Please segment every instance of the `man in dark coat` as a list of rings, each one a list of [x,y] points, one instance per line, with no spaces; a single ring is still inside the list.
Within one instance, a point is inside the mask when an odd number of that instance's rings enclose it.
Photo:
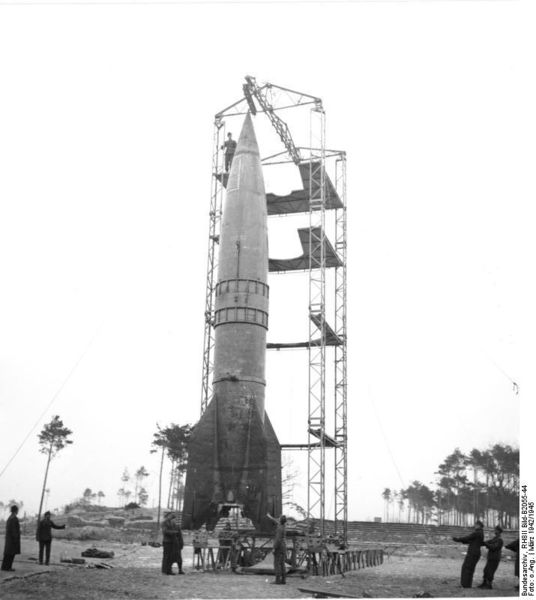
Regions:
[[[452,537],[453,541],[468,544],[467,552],[462,566],[461,575],[461,587],[468,588],[472,587],[473,574],[481,555],[481,551],[480,549],[484,542],[483,535],[483,524],[480,520],[476,520],[474,531],[468,535],[463,537]]]
[[[163,546],[162,573],[168,575],[175,575],[172,571],[172,564],[174,561],[174,548],[176,548],[177,544],[176,528],[174,518],[175,516],[173,512],[168,512],[165,516],[162,524]]]
[[[175,537],[173,549],[173,553],[171,561],[171,568],[174,562],[176,562],[178,566],[178,574],[184,574],[184,571],[182,569],[182,551],[184,544],[182,532],[179,523],[177,514],[173,521],[175,528]]]
[[[500,526],[496,526],[494,531],[495,533],[494,537],[484,542],[484,546],[488,547],[488,552],[487,559],[483,574],[483,582],[477,587],[487,589],[492,589],[492,584],[495,572],[498,568],[501,557],[501,552],[503,544],[503,541],[501,537],[502,529]]]
[[[50,511],[46,511],[42,520],[38,521],[37,534],[37,540],[39,544],[39,564],[43,564],[43,555],[45,552],[45,565],[49,565],[52,536],[51,529],[65,529],[65,525],[56,525],[50,518],[51,514]]]
[[[514,569],[515,569],[514,573],[516,577],[519,577],[519,537],[517,539],[510,543],[505,546],[505,548],[515,553],[515,565]],[[519,589],[519,584],[517,584],[515,589]]]
[[[277,525],[273,543],[274,563],[275,576],[276,576],[275,584],[286,584],[286,520],[287,520],[285,515],[280,516],[279,521],[267,513],[267,516]]]
[[[6,571],[14,571],[12,565],[16,554],[20,554],[20,524],[17,516],[18,512],[18,507],[14,505],[10,507],[11,513],[6,522],[5,544],[4,553],[1,570]]]

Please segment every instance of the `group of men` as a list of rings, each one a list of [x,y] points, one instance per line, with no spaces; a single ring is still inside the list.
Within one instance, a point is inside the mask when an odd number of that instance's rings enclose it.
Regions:
[[[468,547],[461,571],[461,586],[465,588],[471,588],[475,569],[481,555],[481,547],[485,546],[488,550],[487,560],[483,572],[483,582],[477,587],[485,589],[492,589],[492,585],[495,573],[499,565],[503,546],[502,533],[502,527],[496,526],[494,530],[494,536],[488,540],[484,540],[483,522],[477,519],[474,529],[469,535],[461,537],[452,537],[453,541],[463,543],[468,545]],[[519,538],[504,547],[516,553],[515,574],[517,578],[519,575],[519,559],[518,555],[519,547]]]
[[[451,538],[456,542],[467,544],[468,548],[461,570],[461,585],[465,588],[471,588],[475,569],[481,557],[481,548],[485,546],[488,550],[487,560],[483,572],[483,582],[477,587],[485,589],[492,589],[493,580],[500,561],[503,546],[516,554],[515,575],[519,577],[519,538],[505,546],[502,537],[502,527],[495,526],[493,537],[484,541],[483,522],[477,520],[473,531],[466,536]],[[177,562],[178,574],[184,574],[182,567],[182,552],[184,541],[177,514],[169,511],[165,515],[162,525],[163,546],[162,573],[166,575],[174,575],[173,566]],[[273,545],[275,579],[274,584],[286,584],[286,518],[283,514],[277,519],[268,513],[267,517],[276,524],[276,528]],[[14,504],[10,509],[10,515],[6,522],[6,529],[4,553],[1,570],[6,571],[14,571],[13,564],[15,556],[20,553],[20,525],[18,517],[18,507]],[[52,537],[51,529],[64,529],[66,525],[57,525],[50,519],[51,515],[48,510],[38,522],[36,538],[39,543],[39,564],[49,565]],[[232,566],[236,567],[236,557],[231,560]]]
[[[21,553],[20,536],[20,523],[18,517],[18,507],[14,504],[10,509],[10,515],[6,522],[5,542],[3,558],[1,568],[2,571],[16,571],[12,566],[16,555]],[[65,525],[56,525],[51,519],[51,515],[50,511],[46,511],[42,519],[38,519],[36,538],[39,544],[39,564],[43,564],[43,559],[45,565],[49,565],[52,539],[52,529],[65,529]]]
[[[463,537],[452,537],[453,541],[459,542],[469,545],[461,570],[461,585],[465,588],[471,588],[475,568],[481,556],[481,546],[487,547],[488,551],[487,559],[483,573],[483,581],[478,587],[484,589],[491,589],[495,573],[499,565],[503,546],[502,529],[499,525],[494,528],[494,536],[484,541],[483,523],[479,519],[475,524],[474,531]],[[286,578],[286,518],[283,514],[278,520],[268,514],[267,515],[276,525],[276,529],[273,546],[275,578],[275,584],[286,584]],[[519,578],[519,538],[503,547],[515,553],[515,576]]]

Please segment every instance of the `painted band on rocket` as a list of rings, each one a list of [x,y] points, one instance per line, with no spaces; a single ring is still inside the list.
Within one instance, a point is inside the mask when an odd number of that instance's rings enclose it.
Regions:
[[[263,296],[269,297],[269,286],[265,283],[261,281],[252,279],[245,279],[242,278],[238,279],[233,279],[223,280],[217,283],[215,290],[215,296],[221,295],[219,294],[241,292],[255,294],[259,294]]]
[[[215,311],[214,327],[226,323],[247,323],[261,326],[268,329],[268,312],[256,308],[231,306],[232,307],[226,307]]]
[[[250,471],[261,474],[265,471],[261,467],[260,469],[258,464],[252,465],[241,465],[241,471]],[[213,466],[213,470],[218,470],[219,472],[223,472],[236,473],[237,469],[235,465],[231,466],[226,466],[220,465],[215,468]]]
[[[260,384],[266,387],[266,381],[263,379],[252,377],[240,377],[230,374],[228,375],[213,379],[213,384],[226,381],[237,382],[248,382]]]

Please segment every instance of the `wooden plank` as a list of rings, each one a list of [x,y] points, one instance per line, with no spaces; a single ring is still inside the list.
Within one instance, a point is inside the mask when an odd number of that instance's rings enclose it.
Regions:
[[[338,592],[320,589],[308,588],[298,588],[298,590],[304,593],[312,594],[316,598],[357,598],[360,596],[349,595]]]

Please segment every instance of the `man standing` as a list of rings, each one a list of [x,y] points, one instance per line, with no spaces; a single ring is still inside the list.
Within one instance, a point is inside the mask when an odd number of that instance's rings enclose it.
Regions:
[[[479,588],[492,589],[492,584],[495,572],[498,568],[501,556],[501,550],[503,545],[503,541],[501,537],[502,529],[500,526],[496,526],[494,530],[495,534],[490,540],[484,541],[484,546],[488,547],[488,554],[486,563],[483,574],[483,580],[482,584],[478,586]]]
[[[20,554],[20,524],[17,516],[18,512],[18,507],[14,505],[10,509],[11,513],[6,522],[5,544],[4,553],[1,570],[6,571],[14,571],[12,565],[16,554]]]
[[[39,544],[39,564],[43,564],[43,555],[45,550],[45,565],[49,565],[52,536],[51,529],[65,529],[65,525],[56,525],[50,518],[51,514],[50,511],[46,511],[42,520],[38,521],[37,534],[37,540]]]
[[[461,586],[465,588],[471,588],[474,571],[481,555],[481,551],[480,549],[483,544],[483,524],[480,520],[476,520],[474,531],[468,535],[463,537],[452,537],[453,541],[468,544],[467,552],[462,566],[461,575]]]
[[[218,568],[224,568],[226,564],[232,547],[233,535],[231,529],[231,525],[229,521],[226,521],[224,528],[220,532],[218,536],[219,548],[219,563]]]
[[[242,545],[240,535],[238,531],[234,531],[232,534],[231,555],[230,558],[231,569],[233,573],[237,573],[237,567],[239,566],[239,562]]]
[[[182,532],[179,523],[178,518],[176,514],[173,522],[175,527],[175,538],[173,550],[173,555],[171,563],[172,568],[173,563],[177,561],[178,569],[178,574],[184,574],[184,571],[182,569],[182,551],[184,544]]]
[[[514,573],[516,578],[519,578],[519,537],[517,539],[510,543],[505,546],[505,548],[515,553],[515,560]],[[516,584],[515,589],[519,589],[519,584]]]
[[[176,529],[174,519],[174,512],[167,512],[162,523],[163,545],[162,573],[168,575],[175,575],[172,571],[172,565],[174,558],[174,549],[177,545],[176,538]]]
[[[228,132],[228,138],[220,148],[225,150],[225,172],[229,172],[231,165],[237,145],[236,141],[232,139],[232,134]]]
[[[271,519],[276,525],[276,531],[273,544],[274,560],[274,568],[276,577],[275,584],[286,584],[286,567],[285,563],[286,559],[286,518],[284,514],[280,516],[279,521],[267,513],[267,517]]]

